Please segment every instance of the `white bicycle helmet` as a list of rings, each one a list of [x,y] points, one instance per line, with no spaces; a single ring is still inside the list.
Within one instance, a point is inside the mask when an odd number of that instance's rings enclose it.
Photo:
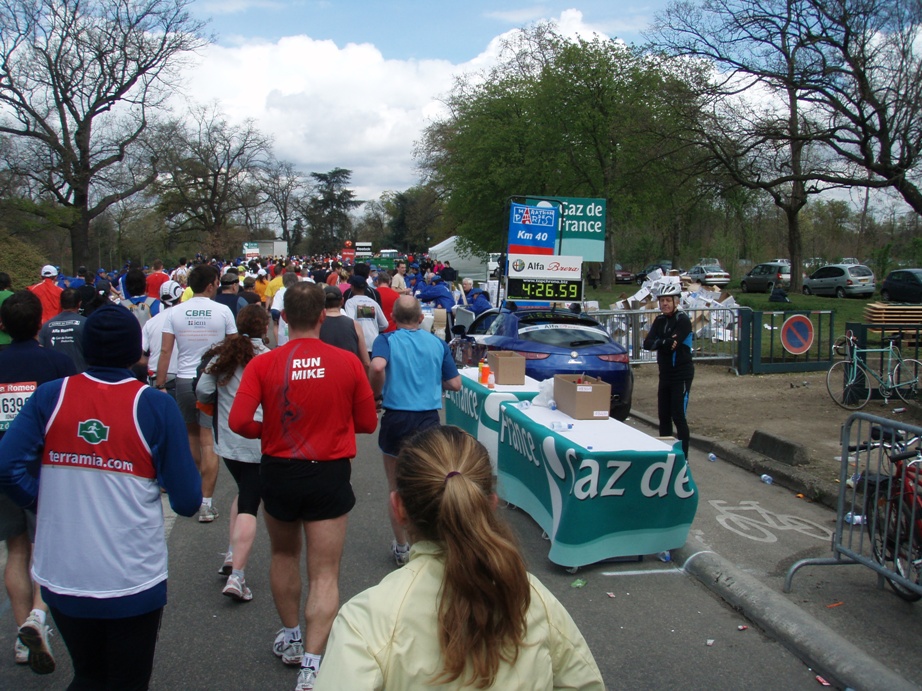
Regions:
[[[657,298],[670,296],[675,297],[681,297],[681,286],[676,283],[667,283],[662,285],[657,292]]]

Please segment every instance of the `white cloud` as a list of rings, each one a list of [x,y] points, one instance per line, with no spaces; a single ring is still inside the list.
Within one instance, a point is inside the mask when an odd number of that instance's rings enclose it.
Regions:
[[[340,47],[330,40],[316,40],[304,35],[286,37],[274,42],[239,38],[232,44],[210,46],[189,73],[187,93],[198,103],[218,102],[221,111],[234,123],[252,118],[259,130],[273,138],[276,157],[293,163],[305,173],[341,167],[353,170],[352,185],[360,199],[375,199],[386,190],[403,190],[418,182],[412,155],[414,143],[419,140],[425,127],[445,109],[439,98],[450,92],[455,74],[483,70],[496,60],[501,40],[506,35],[495,37],[475,59],[459,65],[443,60],[386,60],[374,45],[350,43]],[[558,21],[564,35],[589,34],[593,30],[583,24],[580,12],[567,10]]]

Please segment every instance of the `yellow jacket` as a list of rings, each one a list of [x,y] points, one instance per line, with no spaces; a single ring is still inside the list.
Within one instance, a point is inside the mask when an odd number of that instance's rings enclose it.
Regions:
[[[377,585],[357,595],[344,605],[335,619],[314,691],[401,689],[424,688],[463,689],[464,675],[453,683],[436,687],[429,687],[427,683],[441,672],[442,666],[437,631],[437,614],[444,569],[437,543],[423,542],[413,545],[409,563],[386,577]],[[601,674],[583,637],[565,607],[530,573],[531,593],[525,641],[513,666],[501,661],[493,688],[505,691],[568,689],[604,691]]]

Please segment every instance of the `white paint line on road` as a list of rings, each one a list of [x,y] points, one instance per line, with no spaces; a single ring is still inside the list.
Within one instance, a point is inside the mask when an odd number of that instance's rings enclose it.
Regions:
[[[662,569],[640,570],[635,570],[612,572],[602,572],[602,576],[635,576],[646,575],[669,574],[682,574],[683,570],[676,568],[671,569]]]

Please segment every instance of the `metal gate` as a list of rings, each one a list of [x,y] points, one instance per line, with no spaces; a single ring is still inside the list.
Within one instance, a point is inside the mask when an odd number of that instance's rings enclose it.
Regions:
[[[863,413],[855,413],[849,417],[842,430],[842,458],[835,530],[832,546],[833,558],[801,560],[790,567],[785,579],[784,592],[791,592],[793,575],[804,566],[861,564],[876,571],[880,587],[886,579],[898,596],[909,601],[922,599],[922,490],[919,483],[922,470],[922,428]]]

